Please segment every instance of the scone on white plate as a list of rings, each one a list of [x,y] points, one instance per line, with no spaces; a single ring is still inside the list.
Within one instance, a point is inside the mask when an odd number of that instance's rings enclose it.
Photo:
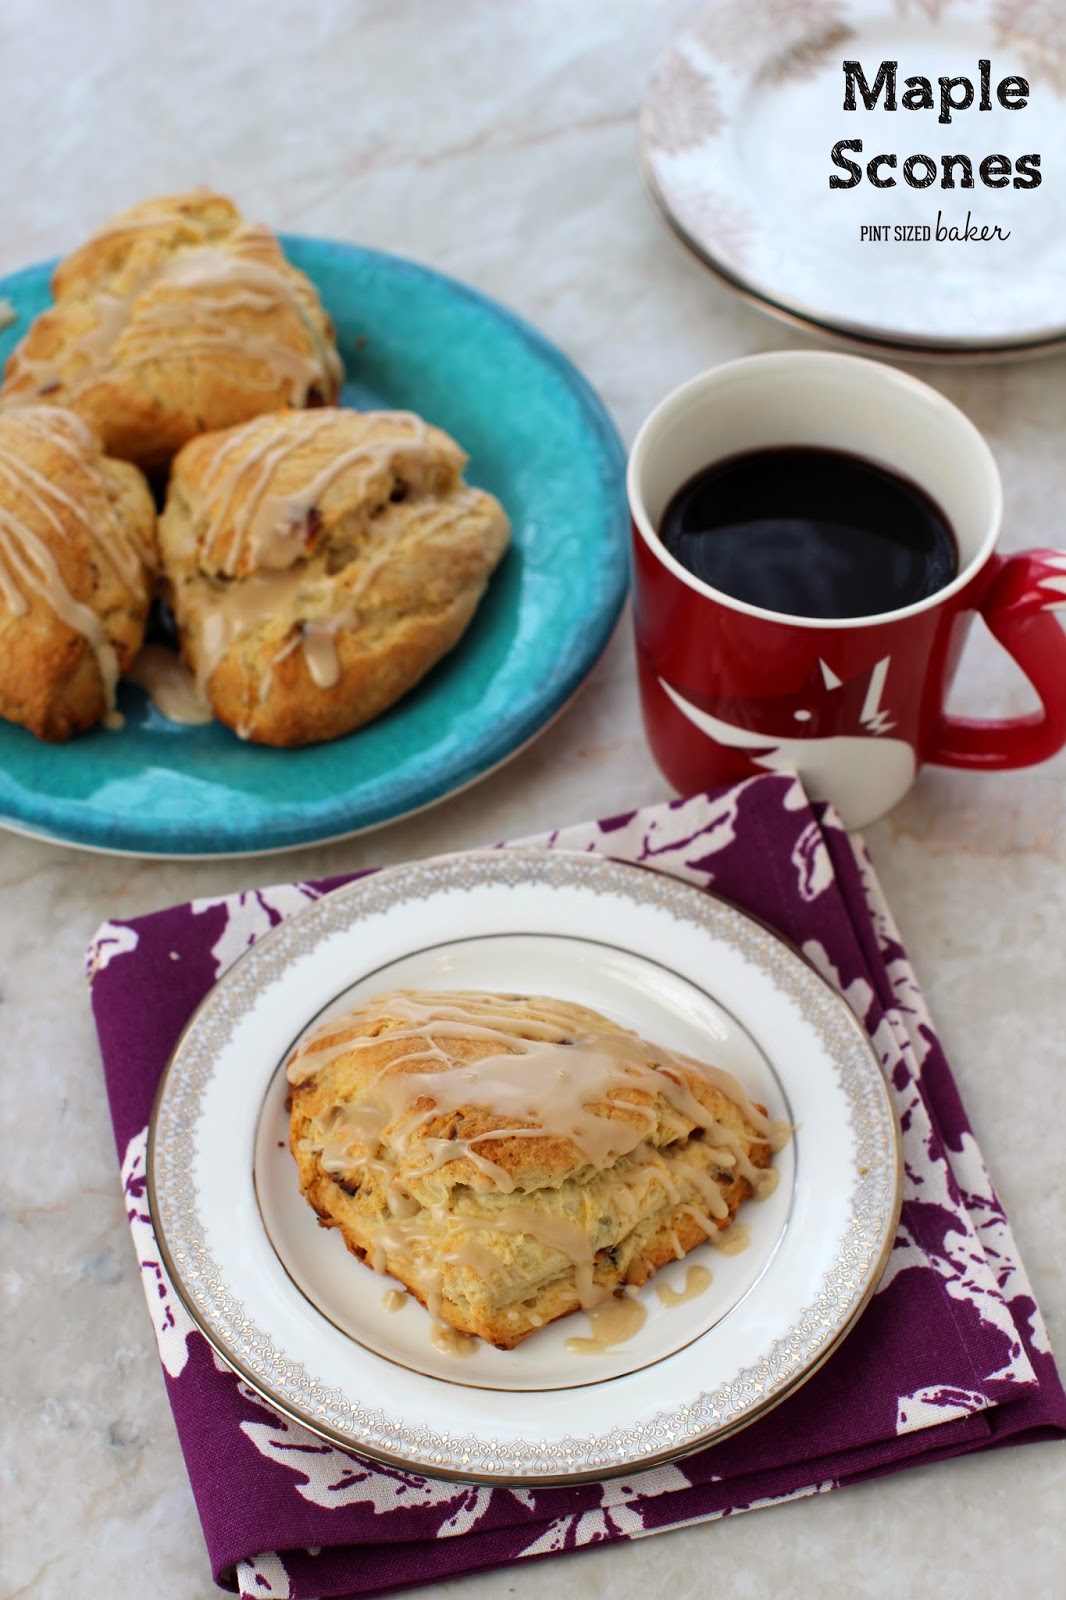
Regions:
[[[751,1102],[731,1074],[655,1045],[585,1007],[539,996],[395,991],[325,1023],[289,1059],[291,1142],[303,1193],[326,1226],[339,1228],[349,1249],[376,1269],[393,1274],[444,1323],[507,1350],[547,1323],[597,1303],[727,1229],[746,1197],[770,1192],[777,1179],[770,1157],[788,1133]]]

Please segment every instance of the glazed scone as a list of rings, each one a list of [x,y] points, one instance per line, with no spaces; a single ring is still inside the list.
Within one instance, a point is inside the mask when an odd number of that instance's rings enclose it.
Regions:
[[[380,714],[415,684],[461,637],[507,544],[509,522],[495,498],[462,482],[465,455],[450,437],[409,412],[358,412],[326,408],[310,412],[278,412],[189,443],[175,461],[160,529],[161,558],[184,657],[218,719],[251,741],[280,746],[303,745],[344,735]]]
[[[152,472],[162,469],[184,443],[199,433],[230,426],[279,407],[331,404],[339,392],[342,373],[330,322],[310,281],[288,263],[275,236],[264,226],[245,221],[232,201],[205,188],[181,195],[150,200],[119,214],[56,268],[53,278],[54,305],[38,316],[7,362],[0,404],[56,404],[74,409],[96,427],[108,452]]]
[[[61,741],[111,716],[118,676],[130,666],[143,640],[155,568],[155,508],[146,481],[134,466],[107,458],[91,428],[74,413],[47,406],[0,412],[0,717],[19,723],[44,740]]]
[[[786,1135],[727,1073],[654,1045],[591,1010],[550,998],[486,993],[396,991],[323,1024],[289,1060],[291,1143],[302,1191],[325,1226],[339,1228],[349,1249],[378,1270],[394,1274],[431,1312],[458,1330],[509,1350],[546,1322],[596,1304],[727,1228],[745,1197],[768,1193],[777,1181],[770,1157]]]

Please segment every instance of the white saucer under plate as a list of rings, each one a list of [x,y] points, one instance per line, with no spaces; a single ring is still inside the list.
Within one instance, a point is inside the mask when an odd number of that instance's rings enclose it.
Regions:
[[[327,895],[268,934],[224,976],[194,1015],[166,1071],[153,1115],[148,1164],[150,1205],[164,1261],[194,1320],[223,1358],[278,1409],[330,1440],[380,1461],[434,1475],[492,1483],[564,1483],[603,1478],[677,1457],[752,1421],[799,1386],[840,1342],[870,1298],[892,1245],[900,1206],[899,1131],[877,1058],[849,1007],[796,951],[738,909],[675,879],[587,854],[499,850],[438,858],[374,874]],[[639,1291],[648,1318],[635,1337],[596,1356],[571,1353],[566,1340],[589,1331],[582,1313],[540,1330],[511,1353],[481,1345],[468,1357],[449,1356],[431,1343],[432,1320],[415,1301],[387,1311],[390,1283],[350,1257],[336,1231],[322,1231],[300,1195],[286,1141],[284,1061],[296,1039],[325,1015],[392,987],[540,992],[590,1005],[651,1039],[724,1065],[796,1133],[776,1160],[781,1180],[773,1197],[744,1207],[751,1247],[734,1257],[704,1246]],[[662,1306],[656,1285],[682,1286],[692,1263],[710,1267],[711,1286],[678,1306]]]
[[[975,360],[1046,354],[1066,343],[1066,164],[1066,6],[1031,0],[714,0],[669,48],[655,69],[640,121],[641,169],[652,197],[684,242],[708,265],[773,315],[896,354]],[[871,86],[882,61],[897,60],[897,109],[844,109],[844,60],[857,60]],[[941,188],[941,170],[928,188],[909,188],[901,173],[905,159],[920,152],[940,167],[943,155],[963,153],[971,159],[974,187]],[[979,163],[991,154],[1018,156],[1041,155],[1039,187],[1007,188],[985,187]],[[969,213],[972,227],[997,227],[1010,238],[964,242],[895,236],[894,228],[964,228]],[[976,90],[973,106],[939,122],[939,77],[971,78]],[[844,153],[864,171],[857,187],[831,190],[828,177],[846,175],[830,158],[837,141],[861,139],[863,151]],[[904,110],[905,79],[916,74],[931,80],[937,109]],[[996,85],[1013,73],[1029,80],[1028,104],[1014,111],[999,105]],[[877,169],[895,188],[874,188],[865,174],[868,161],[883,152],[897,156],[896,169]],[[980,60],[990,61],[990,110],[980,110]],[[887,226],[885,239],[861,239],[863,225]]]

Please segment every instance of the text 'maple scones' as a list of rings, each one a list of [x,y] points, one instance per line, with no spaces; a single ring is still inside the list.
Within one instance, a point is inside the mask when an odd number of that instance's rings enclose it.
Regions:
[[[135,466],[106,457],[93,430],[76,414],[47,406],[0,411],[0,717],[21,724],[43,740],[62,741],[112,715],[117,680],[130,666],[143,640],[155,567],[155,508],[146,482]]]
[[[411,687],[460,639],[508,542],[509,521],[493,496],[462,483],[465,455],[449,436],[410,413],[325,410],[278,412],[189,443],[175,461],[160,530],[161,557],[184,656],[217,717],[244,738],[285,747],[336,738],[378,716]]]
[[[788,1134],[783,1124],[772,1124],[728,1073],[651,1044],[589,1009],[548,998],[471,992],[401,992],[386,993],[317,1029],[289,1060],[292,1147],[302,1191],[325,1225],[338,1227],[352,1252],[402,1281],[429,1310],[457,1329],[508,1350],[550,1320],[593,1306],[624,1285],[640,1285],[656,1269],[727,1228],[745,1197],[768,1193],[776,1182],[770,1156]]]
[[[118,215],[57,267],[53,277],[54,305],[38,316],[7,362],[0,398],[4,404],[54,404],[74,409],[97,428],[108,452],[153,471],[163,468],[183,443],[201,432],[227,427],[277,407],[328,404],[336,399],[342,375],[330,322],[309,279],[288,263],[274,234],[263,225],[246,222],[231,200],[203,188],[183,195],[149,200]]]

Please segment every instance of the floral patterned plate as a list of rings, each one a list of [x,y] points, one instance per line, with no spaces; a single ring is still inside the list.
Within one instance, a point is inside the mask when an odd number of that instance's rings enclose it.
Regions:
[[[168,1272],[195,1321],[222,1357],[275,1407],[337,1444],[419,1472],[493,1483],[558,1483],[601,1478],[679,1456],[749,1423],[800,1385],[845,1336],[871,1295],[890,1251],[901,1204],[897,1125],[876,1055],[847,1004],[798,953],[749,917],[691,885],[595,856],[515,849],[437,858],[367,876],[317,901],[266,936],[228,971],[195,1014],[166,1071],[153,1117],[148,1158],[150,1211]],[[730,1067],[771,1112],[792,1122],[795,1136],[776,1159],[781,1182],[770,1199],[744,1207],[751,1245],[735,1257],[704,1246],[639,1291],[647,1321],[628,1341],[595,1354],[574,1353],[566,1341],[588,1334],[583,1314],[549,1325],[510,1353],[483,1346],[461,1358],[435,1348],[429,1314],[348,1256],[337,1233],[320,1231],[298,1188],[286,1141],[284,1062],[297,1038],[325,1015],[392,987],[481,988],[549,993],[593,1006],[648,1037]],[[710,1270],[710,1285],[678,1305],[662,1304],[660,1284],[682,1293],[692,1264]]]
[[[1066,143],[1066,73],[1062,6],[1025,0],[714,0],[667,51],[655,70],[641,118],[641,167],[652,198],[685,243],[722,277],[774,315],[865,345],[912,356],[994,359],[1046,353],[1066,341],[1066,169],[1058,155]],[[872,91],[882,62],[897,61],[896,110],[866,109],[858,84],[855,110],[844,110],[845,61],[857,61]],[[970,79],[974,103],[940,121],[940,77]],[[1026,103],[1013,109],[1000,105],[996,87],[1014,73],[1030,84]],[[905,109],[906,78],[930,79],[935,107]],[[989,61],[988,109],[981,109],[980,60]],[[943,187],[945,157],[966,156],[948,167],[954,186]],[[840,140],[862,144],[832,159]],[[871,182],[868,164],[881,155],[895,160],[877,165]],[[958,103],[968,94],[963,85],[948,91]],[[831,189],[831,176],[850,186]]]

